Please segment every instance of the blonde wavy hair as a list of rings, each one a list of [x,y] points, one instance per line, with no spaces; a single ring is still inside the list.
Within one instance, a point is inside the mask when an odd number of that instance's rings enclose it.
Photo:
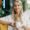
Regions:
[[[19,15],[20,21],[23,13],[23,6],[21,0],[14,0],[14,2],[18,2],[19,4],[20,6],[21,4],[21,10]],[[16,22],[18,19],[17,15],[15,13],[15,12],[13,13],[16,15],[15,17]],[[14,11],[15,11],[15,10],[14,9]]]
[[[14,0],[14,3],[17,2],[18,2],[21,7],[21,10],[19,16],[19,17],[21,21],[21,17],[23,13],[23,6],[21,0]],[[15,4],[13,6],[14,18],[17,22],[18,20],[18,18],[16,14],[14,13],[16,13],[14,9],[14,6]]]

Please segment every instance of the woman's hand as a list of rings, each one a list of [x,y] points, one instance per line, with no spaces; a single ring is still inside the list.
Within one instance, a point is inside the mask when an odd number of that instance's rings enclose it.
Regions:
[[[9,23],[9,25],[14,27],[15,23],[14,19],[13,21]]]

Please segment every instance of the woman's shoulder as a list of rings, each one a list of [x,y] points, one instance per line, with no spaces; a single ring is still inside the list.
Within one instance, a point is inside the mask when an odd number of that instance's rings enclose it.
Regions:
[[[30,10],[27,10],[23,13],[22,20],[26,21],[29,20],[30,14]]]
[[[27,10],[23,12],[23,17],[26,17],[30,15],[30,10]]]

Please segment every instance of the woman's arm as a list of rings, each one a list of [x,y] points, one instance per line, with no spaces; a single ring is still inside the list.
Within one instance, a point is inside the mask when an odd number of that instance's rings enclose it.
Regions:
[[[0,20],[0,24],[5,24],[9,25],[10,23],[6,21]]]
[[[11,25],[11,27],[14,23],[14,20],[10,17],[12,16],[8,17],[9,18],[6,17],[0,18],[0,23],[3,24]]]
[[[0,20],[0,24],[4,24],[9,25],[13,27],[14,27],[14,24],[7,22]]]

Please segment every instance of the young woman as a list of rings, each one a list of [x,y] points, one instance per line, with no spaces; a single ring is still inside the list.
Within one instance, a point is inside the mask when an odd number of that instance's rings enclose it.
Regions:
[[[21,27],[23,26],[22,16],[23,12],[23,8],[21,0],[14,0],[14,4],[13,11],[13,15],[14,17],[12,19],[12,15],[7,16],[2,18],[0,18],[0,23],[4,24],[2,23],[7,24],[11,24],[11,22],[13,26],[15,20],[14,30],[25,30]]]
[[[25,30],[21,27],[23,26],[22,16],[23,12],[23,8],[21,0],[14,0],[14,5],[13,10],[14,8],[14,14],[15,26],[16,30]]]

